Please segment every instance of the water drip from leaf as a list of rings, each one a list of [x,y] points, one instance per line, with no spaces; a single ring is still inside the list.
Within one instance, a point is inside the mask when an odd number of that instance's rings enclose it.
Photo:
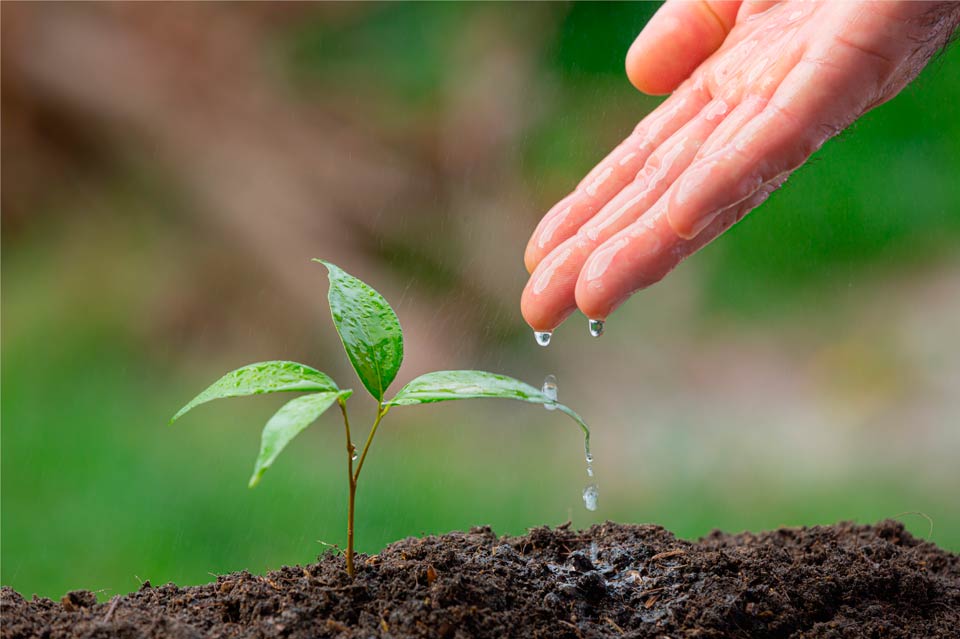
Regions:
[[[534,331],[535,341],[541,346],[545,347],[549,345],[552,337],[552,332],[548,331]]]
[[[592,483],[586,487],[583,492],[583,499],[586,509],[592,511],[596,511],[598,506],[599,491],[597,484]]]
[[[599,495],[599,491],[598,486],[595,482],[591,482],[583,491],[583,498],[585,506],[589,511],[596,511]],[[594,478],[593,462],[594,458],[590,449],[589,438],[585,438],[585,450],[586,472],[588,477]]]
[[[551,374],[546,376],[542,386],[542,393],[554,402],[556,402],[558,398],[558,387],[557,378]],[[544,404],[544,408],[550,411],[556,410],[556,406],[552,404]]]

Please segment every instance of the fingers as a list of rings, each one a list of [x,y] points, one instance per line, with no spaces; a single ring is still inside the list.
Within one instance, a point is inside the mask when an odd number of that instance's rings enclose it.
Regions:
[[[537,330],[551,330],[562,322],[578,306],[577,283],[591,254],[615,234],[643,217],[654,216],[648,209],[660,207],[661,222],[669,225],[668,204],[674,196],[678,182],[683,183],[690,171],[698,167],[707,166],[734,143],[743,130],[751,126],[766,111],[769,104],[767,97],[773,95],[790,68],[781,65],[796,64],[796,58],[791,54],[765,65],[748,66],[744,77],[760,94],[751,93],[731,111],[722,99],[714,99],[695,117],[664,142],[650,157],[634,181],[626,186],[589,220],[585,221],[572,238],[559,244],[535,269],[522,296],[521,307],[525,319]],[[658,277],[677,263],[668,259],[663,268],[644,268],[637,277]],[[751,194],[747,193],[720,209],[724,210]],[[652,241],[659,236],[643,233],[644,240]],[[670,244],[661,236],[658,241],[662,247]],[[672,236],[685,237],[672,227]],[[703,225],[712,223],[712,216]],[[643,282],[632,282],[639,287]],[[644,225],[652,222],[644,219]]]
[[[634,132],[589,173],[572,193],[552,207],[543,218],[529,240],[524,257],[528,272],[533,272],[542,259],[568,238],[575,234],[584,223],[591,218],[617,193],[633,180],[652,152],[699,112],[710,99],[700,86],[680,89],[639,123]]]
[[[615,234],[607,234],[583,263],[575,284],[573,304],[591,319],[604,319],[632,293],[657,282],[692,252],[698,250],[762,202],[773,188],[764,189],[762,198],[756,197],[733,210],[724,211],[721,222],[714,221],[711,228],[693,241],[683,240],[670,225],[667,215],[668,193],[656,201],[644,216],[630,221],[630,226],[621,225]],[[700,149],[696,157],[727,144],[743,126],[762,112],[767,103],[766,99],[756,95],[750,96],[739,105],[717,126]]]
[[[566,230],[567,237],[545,252],[524,293],[523,312],[529,323],[539,330],[551,330],[577,306],[591,319],[603,320],[632,293],[658,281],[686,257],[707,244],[758,205],[830,137],[885,98],[911,60],[885,35],[890,16],[863,13],[860,9],[830,13],[822,24],[845,33],[822,33],[819,25],[808,20],[811,13],[832,5],[799,5],[789,13],[775,10],[763,15],[772,2],[744,3],[734,41],[712,60],[687,86],[704,82],[717,100],[737,105],[702,141],[699,151],[693,153],[679,140],[706,125],[708,118],[693,118],[651,154],[635,181],[621,184],[619,194],[611,190],[604,205],[579,219]],[[628,57],[628,74],[643,91],[670,90],[722,44],[738,8],[727,5],[718,16],[715,3],[669,0],[635,42]],[[865,25],[862,33],[846,28],[848,24]],[[693,27],[690,34],[679,30],[681,22]],[[759,37],[766,45],[754,52]]]
[[[641,91],[651,94],[663,94],[671,92],[693,72],[703,61],[719,48],[734,25],[741,2],[730,0],[668,0],[649,21],[631,47],[626,57],[626,71],[631,82]]]
[[[878,75],[860,65],[854,71],[822,61],[804,57],[789,73],[764,109],[733,136],[729,143],[696,161],[673,189],[667,209],[667,216],[672,227],[680,237],[693,238],[705,229],[720,212],[749,197],[763,185],[777,176],[797,168],[830,137],[841,130],[862,113],[876,98]]]
[[[761,203],[798,166],[826,141],[874,103],[885,71],[882,58],[874,64],[838,65],[829,53],[811,52],[800,59],[777,85],[768,101],[764,96],[749,96],[718,128],[695,161],[661,199],[639,220],[611,237],[587,258],[575,287],[575,303],[589,318],[603,320],[632,293],[658,281],[687,256],[700,249]]]
[[[767,100],[758,95],[750,95],[741,103],[718,125],[716,129],[698,151],[696,159],[711,155],[715,151],[727,145],[730,141],[745,125],[759,114],[767,104]]]
[[[577,282],[575,290],[576,304],[588,318],[604,320],[632,294],[657,282],[687,257],[705,246],[766,200],[770,193],[781,185],[787,176],[779,176],[743,202],[720,213],[702,233],[692,240],[683,239],[674,232],[667,219],[665,200],[661,200],[646,216],[613,236],[593,253],[586,262]]]
[[[526,320],[535,330],[544,331],[555,329],[576,307],[575,287],[581,268],[594,249],[615,233],[637,220],[659,199],[690,164],[730,110],[722,100],[715,100],[662,144],[649,158],[640,172],[592,218],[583,224],[575,234],[560,244],[540,262],[532,274],[521,299],[521,310]]]

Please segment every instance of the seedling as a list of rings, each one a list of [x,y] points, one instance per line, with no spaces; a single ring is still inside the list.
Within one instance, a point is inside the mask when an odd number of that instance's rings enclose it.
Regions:
[[[402,331],[396,314],[384,298],[371,287],[329,262],[314,259],[327,267],[330,281],[328,300],[333,320],[348,357],[362,384],[376,401],[376,415],[359,455],[352,436],[346,401],[354,391],[340,388],[329,376],[306,365],[288,361],[269,361],[249,365],[228,373],[187,404],[171,419],[171,423],[195,407],[215,399],[279,392],[301,392],[308,393],[286,403],[267,423],[262,432],[260,449],[248,487],[254,487],[290,441],[336,403],[342,415],[345,431],[349,495],[348,507],[346,564],[349,575],[354,577],[354,523],[356,490],[360,474],[381,421],[393,407],[474,398],[506,398],[540,404],[564,412],[577,422],[584,434],[589,460],[589,429],[579,415],[536,388],[512,378],[487,372],[467,370],[439,371],[422,375],[407,384],[389,400],[385,400],[386,391],[395,378],[402,362],[404,349]]]

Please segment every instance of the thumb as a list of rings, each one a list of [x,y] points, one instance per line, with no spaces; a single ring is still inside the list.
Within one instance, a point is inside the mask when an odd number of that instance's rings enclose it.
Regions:
[[[626,59],[626,69],[629,79],[639,90],[649,94],[663,94],[671,92],[682,82],[709,56],[720,47],[729,32],[734,27],[741,0],[667,0],[647,24],[631,46]]]

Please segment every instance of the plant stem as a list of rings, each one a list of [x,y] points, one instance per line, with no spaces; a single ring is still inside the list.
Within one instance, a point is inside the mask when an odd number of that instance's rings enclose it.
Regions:
[[[356,481],[354,476],[353,467],[353,459],[355,448],[352,442],[350,430],[349,419],[347,414],[345,401],[341,398],[338,402],[344,420],[346,440],[347,460],[349,489],[347,543],[346,560],[346,565],[348,574],[352,579],[355,575],[354,560],[354,524]]]
[[[380,406],[376,418],[373,424],[358,461],[356,469],[353,476],[353,483],[356,484],[369,449],[380,422],[389,410],[390,406],[384,407]]]
[[[356,482],[351,480],[349,491],[348,520],[348,537],[346,557],[346,564],[348,575],[351,579],[355,576],[354,557],[354,522],[355,504]]]
[[[344,420],[348,463],[348,475],[349,489],[347,535],[346,566],[348,574],[352,579],[355,575],[354,554],[354,535],[355,503],[357,484],[360,472],[381,419],[388,413],[390,406],[378,407],[377,415],[363,448],[355,470],[353,463],[356,449],[352,442],[348,415],[347,414],[345,401],[341,399],[338,403]]]

